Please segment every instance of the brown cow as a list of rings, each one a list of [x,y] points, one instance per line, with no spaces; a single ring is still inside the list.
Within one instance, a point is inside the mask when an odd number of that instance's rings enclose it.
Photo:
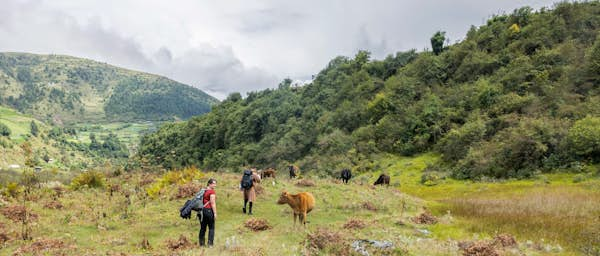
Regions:
[[[312,194],[308,192],[303,192],[296,194],[291,194],[285,191],[283,191],[280,196],[279,200],[276,202],[279,204],[288,204],[292,208],[294,216],[294,226],[296,223],[296,216],[299,220],[305,227],[306,221],[306,215],[314,208],[315,204],[315,200]]]
[[[389,176],[385,174],[381,174],[378,179],[377,179],[373,185],[389,185],[390,181],[390,176]]]
[[[276,175],[275,169],[272,168],[268,168],[262,172],[261,177],[261,178],[265,178],[270,177],[275,178],[275,173]]]

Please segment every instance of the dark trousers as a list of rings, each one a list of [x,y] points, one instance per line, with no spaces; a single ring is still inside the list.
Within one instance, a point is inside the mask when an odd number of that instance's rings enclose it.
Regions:
[[[199,233],[199,242],[200,246],[204,246],[205,244],[205,238],[206,231],[207,225],[209,229],[208,236],[208,245],[211,246],[213,245],[214,241],[215,226],[215,222],[214,215],[212,209],[204,208],[202,212],[203,216],[201,218],[201,227]]]

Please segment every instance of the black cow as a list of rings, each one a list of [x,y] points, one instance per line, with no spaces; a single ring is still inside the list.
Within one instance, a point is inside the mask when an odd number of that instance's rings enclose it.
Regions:
[[[390,181],[390,176],[389,176],[385,174],[381,174],[378,179],[377,179],[373,185],[389,185]]]
[[[352,178],[352,174],[350,170],[348,169],[344,169],[341,171],[341,175],[340,179],[341,178],[343,182],[347,184],[350,179]]]
[[[289,171],[289,175],[290,179],[296,178],[297,174],[298,167],[297,167],[293,165],[289,165],[288,167]]]

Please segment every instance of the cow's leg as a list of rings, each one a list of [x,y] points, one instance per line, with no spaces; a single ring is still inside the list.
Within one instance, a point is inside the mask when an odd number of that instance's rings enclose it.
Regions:
[[[293,214],[294,226],[296,226],[296,217],[298,216],[299,217],[296,213],[295,211]]]
[[[302,215],[302,221],[304,226],[306,226],[306,217],[307,213],[305,212],[303,212]]]

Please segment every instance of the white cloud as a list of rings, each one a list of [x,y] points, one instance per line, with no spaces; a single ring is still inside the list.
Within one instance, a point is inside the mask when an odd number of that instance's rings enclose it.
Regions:
[[[50,0],[3,0],[0,14],[0,51],[14,51],[65,54],[94,59],[129,68],[160,74],[199,88],[221,99],[231,92],[238,91],[243,93],[276,86],[284,78],[289,77],[296,80],[307,80],[317,73],[333,58],[339,55],[352,56],[360,49],[370,50],[374,58],[383,58],[385,55],[414,48],[421,50],[429,46],[429,37],[438,30],[446,31],[452,42],[462,38],[471,25],[480,25],[491,15],[512,10],[527,5],[537,8],[551,6],[552,0],[534,1],[517,0],[489,1],[468,0],[446,1],[423,0],[418,2],[383,0],[373,1],[343,0],[319,1],[242,1],[181,0],[174,2],[155,0],[114,0],[92,1]]]

